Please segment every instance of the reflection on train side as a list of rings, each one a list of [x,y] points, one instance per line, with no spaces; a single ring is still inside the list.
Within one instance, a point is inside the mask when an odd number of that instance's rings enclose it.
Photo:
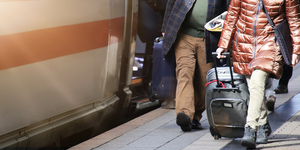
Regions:
[[[136,41],[136,32],[138,12],[138,0],[63,0],[52,0],[50,1],[0,1],[0,8],[0,110],[1,121],[0,130],[0,149],[5,148],[15,149],[28,148],[38,149],[44,147],[68,147],[99,134],[119,124],[131,116],[132,108],[132,91],[128,88],[131,85]]]

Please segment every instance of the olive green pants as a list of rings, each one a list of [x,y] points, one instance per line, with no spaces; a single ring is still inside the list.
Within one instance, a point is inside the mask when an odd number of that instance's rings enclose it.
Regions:
[[[192,121],[194,119],[200,121],[202,114],[205,109],[206,77],[207,71],[213,67],[213,63],[206,63],[206,58],[205,43],[203,38],[198,38],[194,37],[184,34],[179,34],[175,46],[176,66],[177,87],[176,92],[176,115],[181,111],[188,115]]]
[[[254,129],[257,129],[258,126],[263,125],[267,123],[267,111],[264,92],[265,94],[265,87],[267,79],[269,75],[270,74],[266,72],[261,70],[254,70],[251,76],[247,75],[246,77],[250,94],[250,100],[248,108],[248,112],[246,120],[246,125],[244,126],[249,126]]]

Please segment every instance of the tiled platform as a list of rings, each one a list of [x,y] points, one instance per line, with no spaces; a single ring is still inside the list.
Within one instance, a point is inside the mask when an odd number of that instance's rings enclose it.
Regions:
[[[234,150],[247,149],[240,145],[240,139],[222,138],[218,140],[214,140],[209,131],[207,118],[204,112],[201,122],[204,129],[200,130],[193,130],[190,132],[182,132],[179,126],[176,125],[175,118],[176,120],[175,110],[171,109],[163,109],[159,108],[135,119],[128,122],[104,133],[69,149],[70,150],[149,150],[226,150]],[[285,94],[277,94],[277,100],[275,104],[275,111],[268,113],[269,121],[274,132],[269,137],[269,143],[257,145],[257,149],[270,150],[300,150],[300,72],[300,68],[298,64],[294,69],[294,73],[289,85],[289,93]],[[274,89],[277,85],[278,81],[274,79],[273,83]]]

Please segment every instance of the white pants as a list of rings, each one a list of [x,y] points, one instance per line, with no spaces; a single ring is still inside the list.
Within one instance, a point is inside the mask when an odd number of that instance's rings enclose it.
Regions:
[[[267,111],[265,99],[265,88],[267,79],[269,75],[267,72],[259,70],[254,70],[251,76],[249,75],[246,76],[247,81],[250,94],[250,100],[248,108],[248,112],[246,120],[246,125],[244,126],[249,126],[254,129],[257,129],[258,126],[263,125],[267,123]]]

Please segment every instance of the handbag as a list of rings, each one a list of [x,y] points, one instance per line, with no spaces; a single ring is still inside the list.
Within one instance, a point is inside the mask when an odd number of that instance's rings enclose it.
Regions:
[[[273,29],[273,30],[275,34],[275,44],[277,40],[285,63],[287,65],[291,65],[292,59],[292,52],[293,48],[292,41],[290,33],[289,25],[287,20],[286,18],[279,24],[275,26],[267,10],[262,2],[265,13],[268,19],[269,23]]]

